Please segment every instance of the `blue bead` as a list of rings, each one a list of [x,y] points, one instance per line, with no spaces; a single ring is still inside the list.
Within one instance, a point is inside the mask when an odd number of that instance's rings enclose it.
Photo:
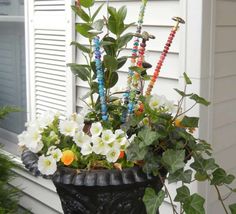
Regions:
[[[108,120],[108,116],[107,115],[103,115],[102,118],[104,121]]]

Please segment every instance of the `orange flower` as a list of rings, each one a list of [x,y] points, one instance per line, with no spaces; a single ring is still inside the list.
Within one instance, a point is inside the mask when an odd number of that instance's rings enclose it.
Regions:
[[[68,166],[69,165],[74,161],[75,157],[74,153],[70,150],[65,150],[67,151],[63,151],[61,160],[64,164],[64,165]]]
[[[181,121],[183,120],[177,119],[174,121],[175,126],[178,127],[183,128],[185,127],[181,125]]]
[[[120,154],[118,159],[120,159],[124,158],[125,152],[124,151],[120,151]]]

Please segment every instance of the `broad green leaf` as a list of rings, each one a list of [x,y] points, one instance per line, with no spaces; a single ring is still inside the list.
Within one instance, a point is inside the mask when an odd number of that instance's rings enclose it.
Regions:
[[[168,182],[171,183],[181,181],[185,183],[191,183],[192,177],[192,170],[188,169],[190,170],[183,171],[183,169],[181,169],[179,170],[174,173],[169,175],[168,178]]]
[[[211,181],[211,185],[217,185],[228,184],[232,183],[235,178],[233,175],[227,175],[224,169],[220,168],[217,169],[212,173],[213,177]]]
[[[184,203],[183,208],[186,214],[205,214],[204,205],[205,199],[199,195],[195,193],[195,194],[192,195],[184,201]]]
[[[86,53],[90,53],[90,49],[83,45],[77,42],[71,42],[71,45],[75,45],[77,48]]]
[[[93,37],[92,36],[92,34],[87,31],[89,31],[93,29],[92,27],[85,23],[78,23],[76,26],[76,28],[77,32],[78,32],[83,36],[87,38]]]
[[[104,3],[100,5],[94,13],[92,17],[92,21],[94,21],[94,20],[102,8],[105,3]]]
[[[234,204],[229,205],[229,206],[231,213],[232,214],[236,214],[236,203]]]
[[[184,117],[181,122],[181,125],[185,127],[194,128],[198,127],[199,118],[197,117],[192,117],[184,116]]]
[[[131,161],[143,160],[144,159],[146,154],[147,154],[148,150],[146,147],[142,148],[139,147],[139,143],[140,143],[139,139],[135,138],[133,142],[128,148],[126,153],[127,157],[128,160]]]
[[[114,38],[110,37],[104,37],[102,41],[101,42],[102,45],[106,53],[106,54],[111,56],[116,57],[117,46],[116,45],[116,40]]]
[[[90,21],[90,17],[89,16],[81,7],[71,6],[74,12],[82,19],[86,22],[89,22]]]
[[[154,189],[150,188],[146,188],[145,191],[144,198],[143,196],[143,201],[145,205],[147,213],[148,214],[156,214],[158,209],[164,200],[165,196],[165,193],[162,189],[157,195]]]
[[[87,81],[89,76],[89,72],[87,67],[86,65],[82,65],[71,63],[69,64],[67,64],[71,69],[74,75],[77,75],[81,80],[86,81]]]
[[[175,191],[177,191],[177,194],[174,200],[174,201],[179,202],[183,202],[188,198],[190,197],[190,191],[188,187],[184,185],[183,186],[179,188]]]
[[[95,0],[79,0],[79,1],[81,5],[82,6],[88,8],[94,5]]]
[[[139,130],[138,137],[141,139],[140,148],[148,146],[152,144],[153,144],[153,142],[157,140],[159,136],[157,132],[150,130],[152,129],[148,127],[146,128],[145,128],[140,131]]]
[[[103,19],[99,19],[95,21],[92,25],[93,28],[99,31],[101,31],[103,28],[104,24],[104,20]]]
[[[136,66],[133,66],[129,67],[129,70],[134,71],[140,74],[144,71],[145,71],[145,68],[140,67]]]
[[[163,153],[162,160],[163,165],[171,172],[169,173],[174,173],[178,170],[184,167],[185,165],[184,161],[185,157],[185,150],[175,150],[169,149]]]
[[[112,72],[110,78],[109,83],[106,81],[105,85],[106,83],[105,87],[107,88],[111,88],[115,86],[118,81],[118,77],[119,79],[118,74],[117,72]]]
[[[108,6],[108,11],[110,15],[111,16],[115,18],[116,18],[117,14],[116,9],[115,8],[110,6],[109,8]]]
[[[118,37],[117,44],[118,48],[121,48],[127,45],[128,42],[133,38],[133,34],[132,33],[128,33],[124,35],[119,38]]]
[[[117,69],[119,69],[126,63],[127,59],[127,57],[123,56],[125,57],[121,57],[117,59],[118,64]]]
[[[118,11],[117,14],[117,18],[120,20],[124,21],[126,17],[127,13],[127,7],[126,6],[122,6]]]
[[[189,98],[195,101],[197,103],[202,104],[206,106],[209,106],[210,104],[210,102],[205,99],[204,98],[197,95],[198,94],[194,94]]]
[[[107,69],[107,70],[112,71],[116,71],[118,66],[118,62],[117,62],[116,58],[113,58],[115,57],[109,55],[105,55],[103,58],[104,64]]]
[[[184,71],[184,75],[183,73],[184,76],[185,82],[187,84],[192,84],[191,80],[190,79]]]

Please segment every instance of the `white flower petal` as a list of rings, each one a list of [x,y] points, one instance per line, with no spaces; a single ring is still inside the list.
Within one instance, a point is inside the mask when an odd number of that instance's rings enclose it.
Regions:
[[[54,174],[57,169],[56,161],[52,156],[48,156],[46,157],[43,155],[39,157],[38,164],[38,168],[41,173],[45,175],[50,175]]]
[[[112,149],[106,154],[106,158],[108,162],[113,162],[113,163],[117,161],[119,157],[120,153],[120,150],[118,149]]]
[[[75,133],[78,128],[78,124],[74,121],[64,120],[66,121],[60,121],[59,126],[59,128],[60,132],[66,136],[71,136],[73,137]]]
[[[91,125],[90,132],[92,135],[92,137],[95,137],[100,135],[103,130],[102,124],[99,122],[95,122],[97,123],[94,123]]]
[[[106,144],[112,143],[115,139],[116,138],[112,131],[110,130],[106,130],[102,132],[102,138],[103,142],[108,143]]]
[[[88,144],[84,144],[81,148],[81,154],[83,155],[87,155],[92,153],[93,151],[91,144],[90,143]]]

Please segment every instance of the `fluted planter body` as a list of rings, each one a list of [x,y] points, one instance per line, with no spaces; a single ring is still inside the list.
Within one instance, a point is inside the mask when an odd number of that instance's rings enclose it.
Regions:
[[[62,207],[65,214],[146,214],[144,203],[141,201],[146,187],[153,187],[157,190],[161,190],[162,186],[160,181],[157,177],[149,176],[142,172],[142,169],[138,167],[128,168],[121,171],[116,169],[108,170],[77,171],[69,168],[61,167],[57,171],[51,178],[56,188],[61,201]],[[37,156],[29,151],[25,151],[22,155],[23,164],[35,175],[40,175],[40,174],[37,168]]]

